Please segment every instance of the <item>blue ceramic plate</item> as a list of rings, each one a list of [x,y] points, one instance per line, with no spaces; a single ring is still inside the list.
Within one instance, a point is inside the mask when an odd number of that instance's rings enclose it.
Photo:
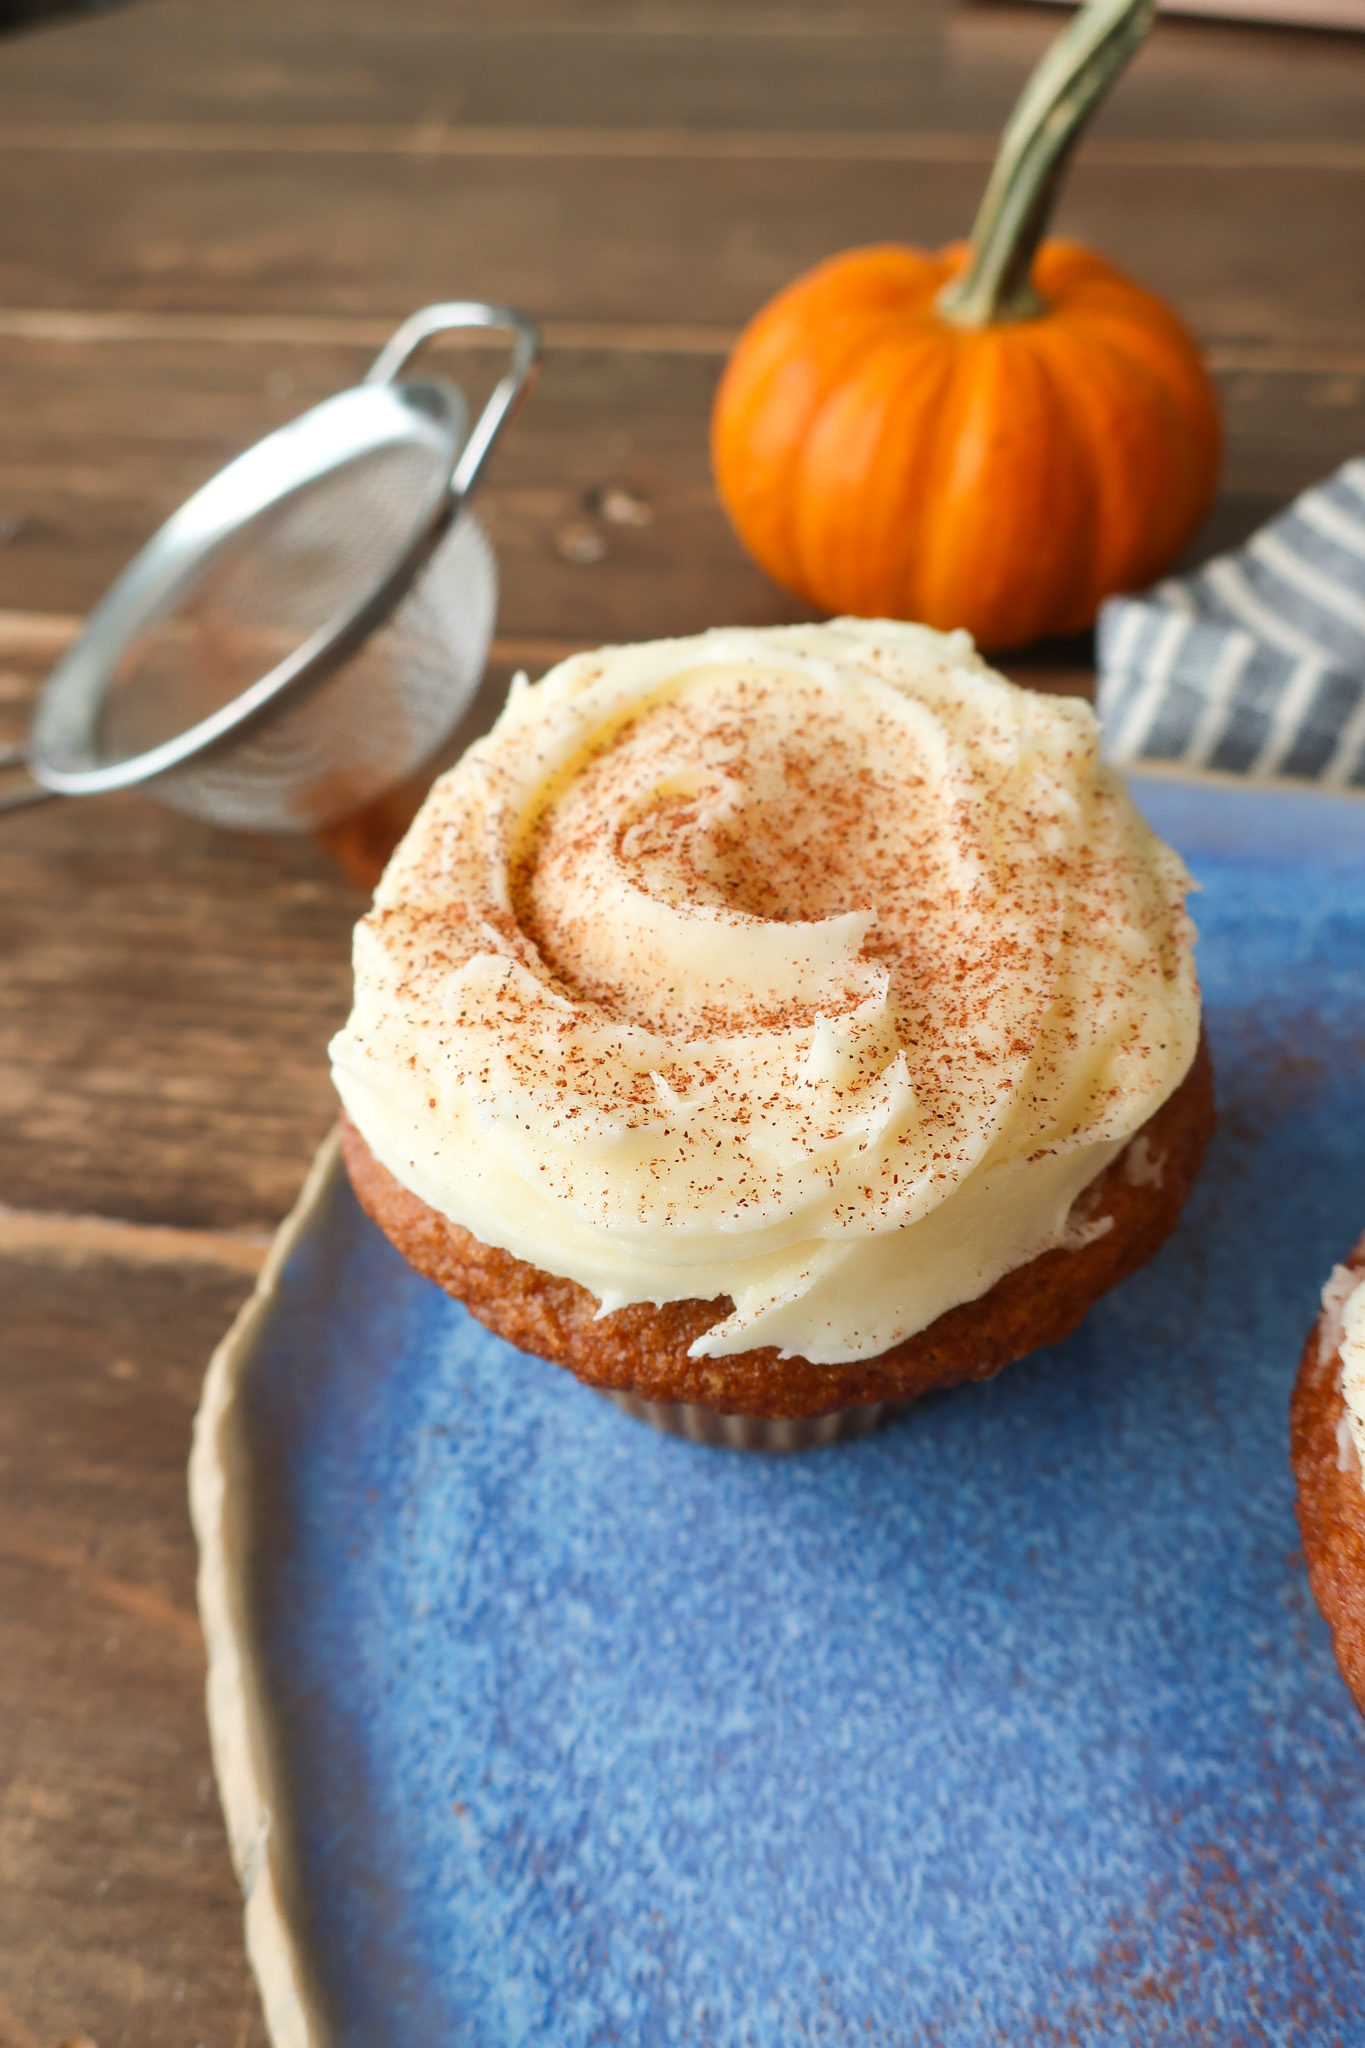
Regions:
[[[984,1385],[927,1401],[883,1435],[786,1461],[704,1449],[651,1432],[548,1365],[498,1342],[408,1267],[360,1213],[329,1149],[207,1386],[193,1468],[215,1749],[275,2041],[394,2048],[703,2044],[720,2048],[1360,2042],[1365,1974],[1365,1740],[1309,1594],[1293,1518],[1285,1404],[1322,1280],[1365,1223],[1365,805],[1344,799],[1146,780],[1140,801],[1202,879],[1200,960],[1220,1093],[1221,1129],[1184,1224],[1157,1260],[1094,1309],[1077,1335]]]

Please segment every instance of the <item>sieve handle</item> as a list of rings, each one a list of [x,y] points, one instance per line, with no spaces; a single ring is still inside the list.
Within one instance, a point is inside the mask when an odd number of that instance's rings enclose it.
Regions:
[[[540,353],[539,329],[527,316],[512,309],[481,302],[447,302],[421,309],[404,322],[381,352],[364,379],[365,383],[393,383],[421,345],[438,334],[462,330],[489,329],[505,331],[511,335],[511,357],[508,369],[493,392],[467,440],[450,478],[450,496],[457,506],[470,496],[495,442],[537,373]]]
[[[53,799],[57,793],[37,783],[29,776],[14,789],[0,789],[0,815],[36,805]],[[28,749],[23,745],[0,748],[0,776],[6,776],[9,770],[28,768]]]

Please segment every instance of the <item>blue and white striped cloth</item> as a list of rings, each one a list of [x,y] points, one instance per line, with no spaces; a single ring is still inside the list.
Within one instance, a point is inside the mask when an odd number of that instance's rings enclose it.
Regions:
[[[1330,786],[1365,788],[1365,459],[1356,459],[1304,494],[1240,550],[1216,558],[1190,577],[1170,579],[1137,596],[1107,600],[1098,619],[1098,702],[1107,757],[1119,763],[1146,761],[1260,777],[1311,780]]]

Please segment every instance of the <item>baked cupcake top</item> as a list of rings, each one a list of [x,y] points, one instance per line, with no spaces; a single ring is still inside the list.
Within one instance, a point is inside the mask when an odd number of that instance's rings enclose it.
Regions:
[[[1100,754],[1088,706],[1019,689],[985,667],[965,635],[852,619],[825,626],[731,630],[578,656],[512,693],[497,727],[434,787],[356,932],[354,1012],[331,1049],[342,1102],[377,1158],[418,1196],[486,1242],[590,1289],[606,1313],[629,1302],[730,1296],[735,1308],[692,1347],[705,1356],[769,1345],[828,1364],[875,1355],[1075,1231],[1072,1203],[1185,1077],[1199,1040],[1199,1005],[1183,864],[1147,828]]]

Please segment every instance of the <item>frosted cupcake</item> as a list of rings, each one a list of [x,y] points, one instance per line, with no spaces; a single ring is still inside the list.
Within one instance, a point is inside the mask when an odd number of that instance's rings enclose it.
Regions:
[[[996,1369],[1074,1327],[1093,1300],[1151,1255],[1173,1226],[1195,1175],[1213,1119],[1183,865],[1149,830],[1100,754],[1088,706],[1019,689],[984,666],[965,636],[854,619],[818,627],[728,631],[577,656],[512,694],[497,727],[434,787],[356,932],[354,1011],[332,1048],[351,1176],[362,1202],[408,1258],[504,1337],[631,1401],[662,1405],[693,1430],[709,1414],[853,1428],[883,1404]]]

